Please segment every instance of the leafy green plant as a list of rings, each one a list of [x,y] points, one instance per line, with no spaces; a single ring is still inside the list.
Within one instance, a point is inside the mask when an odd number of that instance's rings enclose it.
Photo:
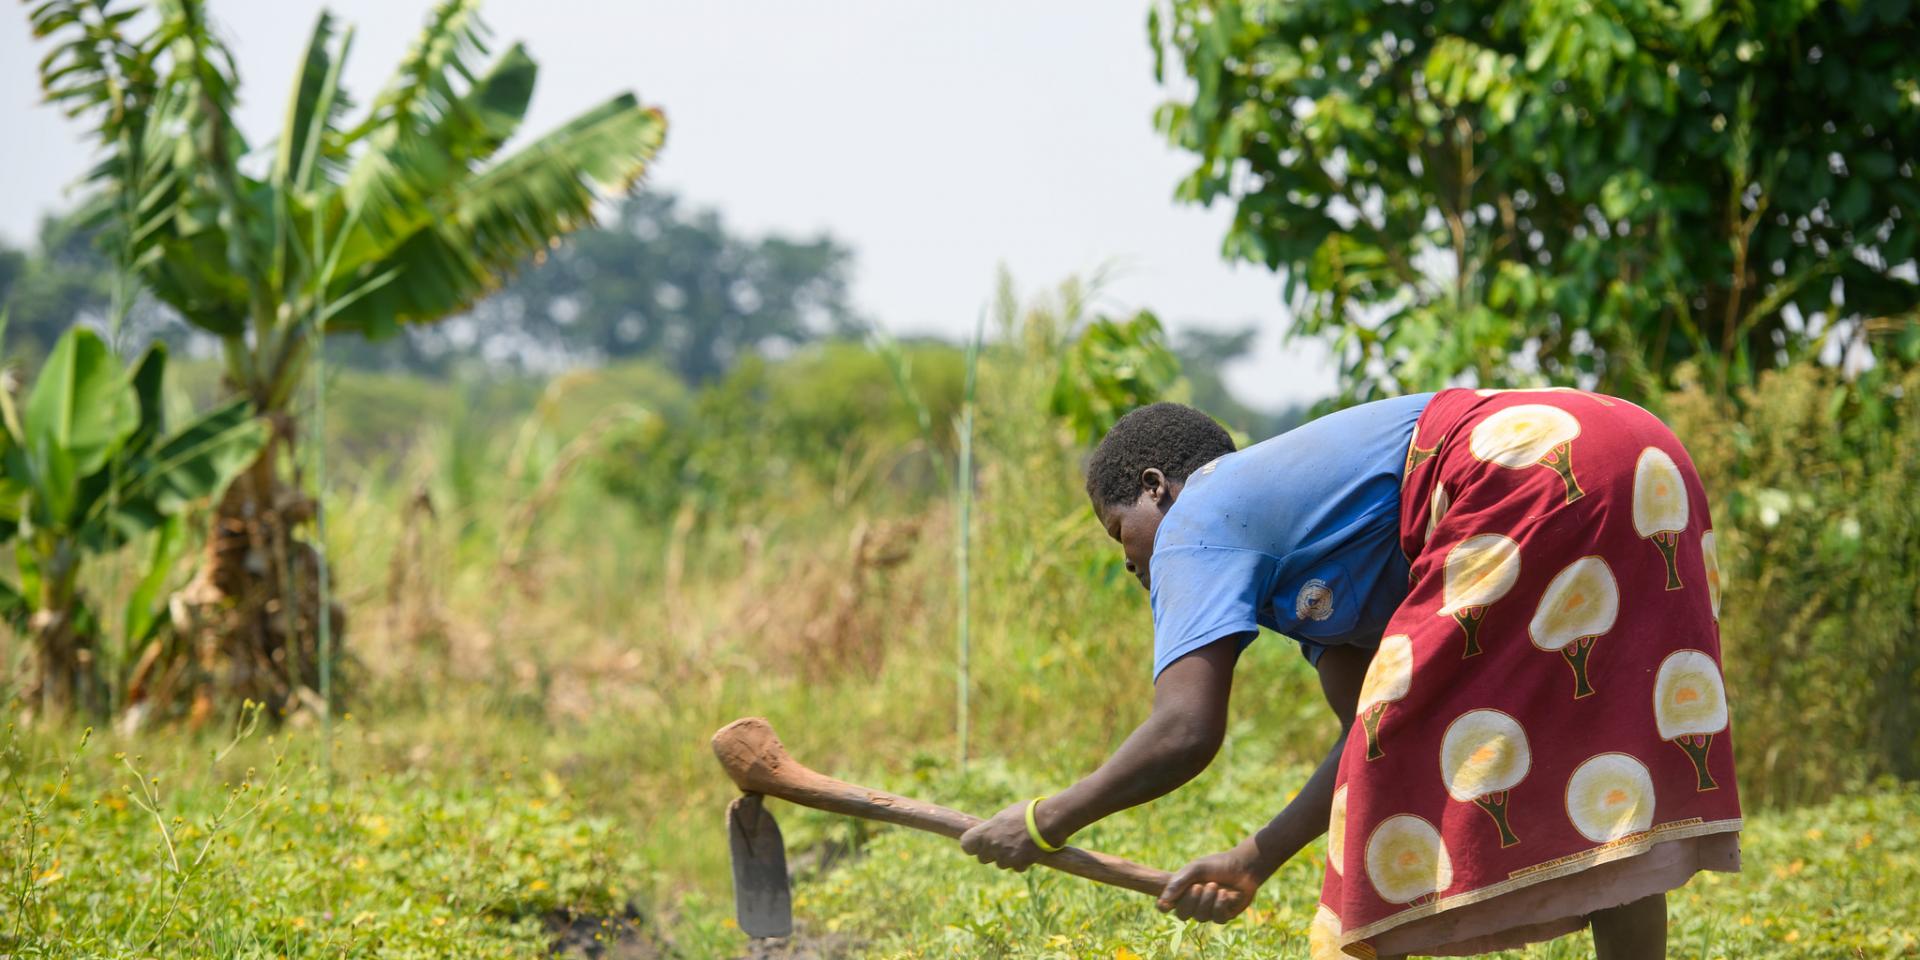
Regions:
[[[1144,310],[1125,320],[1097,318],[1088,323],[1063,355],[1051,397],[1051,411],[1065,420],[1083,442],[1092,442],[1105,434],[1120,417],[1139,406],[1169,398],[1180,378],[1179,361],[1167,344],[1163,329],[1156,315]]]
[[[1300,333],[1324,338],[1336,349],[1350,394],[1361,398],[1437,388],[1468,372],[1487,385],[1510,379],[1592,383],[1631,396],[1650,395],[1690,359],[1715,390],[1752,382],[1758,373],[1819,352],[1831,331],[1876,318],[1911,317],[1920,298],[1910,267],[1919,242],[1920,79],[1912,60],[1920,29],[1905,0],[1818,4],[1476,0],[1422,5],[1254,0],[1173,0],[1156,4],[1149,25],[1161,72],[1192,81],[1158,112],[1158,127],[1196,162],[1177,190],[1183,201],[1234,205],[1225,255],[1284,271]]]
[[[628,94],[617,95],[510,154],[500,154],[525,117],[539,68],[518,43],[483,65],[488,50],[476,0],[442,0],[386,87],[354,123],[339,79],[353,39],[327,12],[319,15],[294,79],[285,120],[269,156],[254,152],[232,120],[240,86],[232,55],[210,25],[204,0],[157,0],[149,6],[110,0],[45,0],[29,13],[34,34],[53,43],[39,73],[49,100],[96,122],[90,133],[104,156],[94,172],[95,206],[130,268],[156,297],[222,342],[227,385],[273,426],[267,447],[216,510],[207,567],[180,597],[218,649],[250,652],[258,662],[239,692],[279,708],[302,687],[312,687],[316,625],[334,619],[315,589],[324,559],[292,534],[315,510],[296,483],[287,488],[280,467],[295,464],[292,402],[324,332],[386,337],[402,324],[433,322],[470,305],[519,264],[591,219],[598,198],[633,186],[663,141],[665,117]]]
[[[0,602],[9,618],[32,639],[37,665],[32,693],[46,713],[57,713],[78,705],[98,714],[110,707],[108,678],[102,675],[101,621],[80,591],[80,573],[89,557],[113,550],[142,534],[158,531],[147,571],[131,595],[126,623],[128,644],[143,642],[155,623],[155,598],[177,551],[180,517],[191,505],[221,491],[264,447],[267,431],[238,397],[173,431],[167,430],[161,397],[167,355],[163,346],[152,346],[131,370],[125,369],[95,333],[75,326],[57,341],[21,409],[1,390],[0,477],[0,541],[14,540],[20,583],[0,585]]]
[[[560,926],[585,928],[569,939],[595,946],[598,935],[623,947],[658,946],[660,917],[638,911],[650,884],[619,821],[582,809],[553,771],[496,755],[484,777],[469,769],[441,776],[364,767],[351,789],[330,789],[312,736],[260,733],[258,705],[241,705],[221,730],[190,737],[162,730],[129,745],[102,731],[90,744],[76,731],[0,730],[0,952],[37,960],[96,956],[354,958],[530,957],[550,954]],[[367,731],[344,723],[344,763],[368,753]]]

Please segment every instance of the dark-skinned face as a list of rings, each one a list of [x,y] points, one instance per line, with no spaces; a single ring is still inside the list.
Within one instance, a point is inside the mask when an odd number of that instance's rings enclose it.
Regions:
[[[1142,473],[1142,494],[1131,504],[1105,505],[1097,511],[1098,518],[1110,536],[1122,546],[1128,571],[1134,575],[1144,589],[1150,589],[1150,560],[1158,528],[1167,511],[1176,501],[1181,485],[1168,479],[1159,469],[1149,468]]]

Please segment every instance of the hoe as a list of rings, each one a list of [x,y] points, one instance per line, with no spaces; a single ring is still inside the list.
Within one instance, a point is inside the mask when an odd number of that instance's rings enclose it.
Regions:
[[[910,827],[957,839],[981,819],[958,811],[851,784],[816,772],[791,758],[765,718],[743,718],[724,727],[712,737],[712,747],[723,769],[745,794],[729,805],[728,821],[738,925],[750,938],[788,937],[792,927],[790,888],[782,838],[776,823],[760,802],[765,795],[810,808]],[[1068,847],[1037,860],[1038,864],[1084,878],[1158,897],[1171,877],[1168,873],[1101,853]]]

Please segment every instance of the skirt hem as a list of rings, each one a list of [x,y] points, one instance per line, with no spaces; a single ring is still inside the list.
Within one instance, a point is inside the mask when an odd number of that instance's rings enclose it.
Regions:
[[[1743,818],[1705,822],[1694,820],[1669,823],[1607,843],[1568,857],[1524,869],[1506,881],[1412,907],[1362,927],[1342,932],[1338,942],[1344,948],[1413,922],[1450,910],[1475,904],[1543,882],[1573,875],[1593,867],[1643,854],[1662,842],[1743,830]]]

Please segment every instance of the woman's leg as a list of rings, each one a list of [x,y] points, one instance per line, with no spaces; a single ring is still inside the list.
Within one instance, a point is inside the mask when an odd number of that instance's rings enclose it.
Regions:
[[[1666,912],[1665,893],[1660,893],[1630,903],[1591,914],[1589,918],[1598,960],[1664,960],[1666,953]]]

